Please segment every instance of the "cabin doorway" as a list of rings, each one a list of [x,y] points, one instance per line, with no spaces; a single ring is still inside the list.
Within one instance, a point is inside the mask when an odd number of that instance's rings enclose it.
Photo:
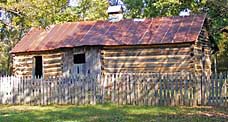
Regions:
[[[35,78],[39,78],[43,77],[43,65],[42,56],[35,56],[34,58],[35,62],[34,60],[35,65],[33,66],[35,66],[34,69],[34,74]]]

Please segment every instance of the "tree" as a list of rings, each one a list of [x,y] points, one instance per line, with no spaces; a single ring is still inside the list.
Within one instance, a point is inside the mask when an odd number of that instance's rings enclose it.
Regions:
[[[122,0],[126,3],[127,9],[128,10],[126,16],[128,18],[145,18],[160,16],[169,16],[178,15],[180,11],[186,8],[192,9],[191,10],[195,13],[199,13],[201,8],[206,5],[206,0],[201,0],[200,2],[196,2],[196,0],[133,0],[135,1],[129,0]]]
[[[220,30],[228,25],[228,12],[227,14],[228,8],[228,1],[226,0],[208,0],[206,6],[205,4],[205,8],[208,13],[208,17],[210,21],[210,32],[212,36],[219,48],[219,51],[213,56],[216,57],[218,56],[218,71],[221,71],[228,70],[228,65],[227,60],[228,60],[227,56],[228,52],[228,34],[226,33],[221,32]]]
[[[4,21],[0,21],[0,27],[1,31],[0,36],[1,37],[0,44],[0,73],[3,72],[10,73],[11,69],[10,64],[11,60],[9,52],[15,45],[31,27],[42,27],[44,28],[52,24],[77,21],[94,20],[102,20],[107,19],[107,15],[106,11],[108,7],[108,1],[104,0],[83,0],[79,6],[73,7],[69,7],[67,4],[67,0],[2,0],[0,3],[0,8],[8,13],[13,16],[10,17],[11,21],[10,23],[4,23]]]

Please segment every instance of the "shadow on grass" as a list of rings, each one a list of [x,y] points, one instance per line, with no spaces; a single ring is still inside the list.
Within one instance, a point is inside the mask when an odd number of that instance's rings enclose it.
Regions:
[[[209,116],[198,113],[202,112],[201,108],[192,108],[170,107],[158,107],[136,106],[120,106],[109,104],[105,104],[107,105],[85,106],[49,106],[49,108],[45,107],[39,107],[35,109],[22,109],[12,108],[8,109],[0,110],[0,122],[32,122],[30,121],[39,122],[128,122],[126,121],[133,122],[172,122],[184,122],[182,121],[189,122],[193,121],[208,122],[225,122],[228,118],[221,116]],[[202,111],[208,111],[213,110],[210,108],[206,108]]]

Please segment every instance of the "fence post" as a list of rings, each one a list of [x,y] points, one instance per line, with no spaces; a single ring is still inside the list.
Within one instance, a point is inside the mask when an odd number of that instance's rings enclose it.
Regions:
[[[224,106],[227,107],[228,107],[228,95],[227,90],[228,82],[227,84],[228,75],[227,73],[224,84]]]
[[[196,75],[196,95],[197,105],[201,105],[202,101],[202,97],[201,94],[202,96],[201,91],[201,80],[200,76]]]
[[[212,73],[209,81],[210,86],[209,87],[210,90],[208,91],[210,92],[209,95],[209,101],[208,99],[209,105],[212,104],[213,104],[214,100],[214,76]]]
[[[2,100],[3,96],[2,90],[1,86],[2,88],[2,77],[0,75],[0,96],[1,100],[0,98],[0,104],[2,104]]]
[[[131,80],[132,88],[131,101],[134,106],[136,103],[136,78],[135,74],[132,74]]]
[[[111,90],[112,94],[111,97],[112,95],[111,102],[113,102],[114,104],[115,98],[115,80],[114,76],[116,75],[112,74],[111,77],[111,84],[112,82]]]
[[[223,103],[223,99],[222,92],[223,82],[224,78],[222,73],[220,73],[219,78],[219,99],[218,97],[219,101],[219,105],[220,107]]]

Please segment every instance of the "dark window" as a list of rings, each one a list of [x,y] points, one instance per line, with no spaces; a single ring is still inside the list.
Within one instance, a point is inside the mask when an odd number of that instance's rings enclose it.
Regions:
[[[74,64],[82,64],[86,62],[85,59],[85,54],[75,54],[74,57]]]
[[[43,69],[42,56],[35,56],[35,74],[34,74],[36,78],[41,78],[43,75]]]

